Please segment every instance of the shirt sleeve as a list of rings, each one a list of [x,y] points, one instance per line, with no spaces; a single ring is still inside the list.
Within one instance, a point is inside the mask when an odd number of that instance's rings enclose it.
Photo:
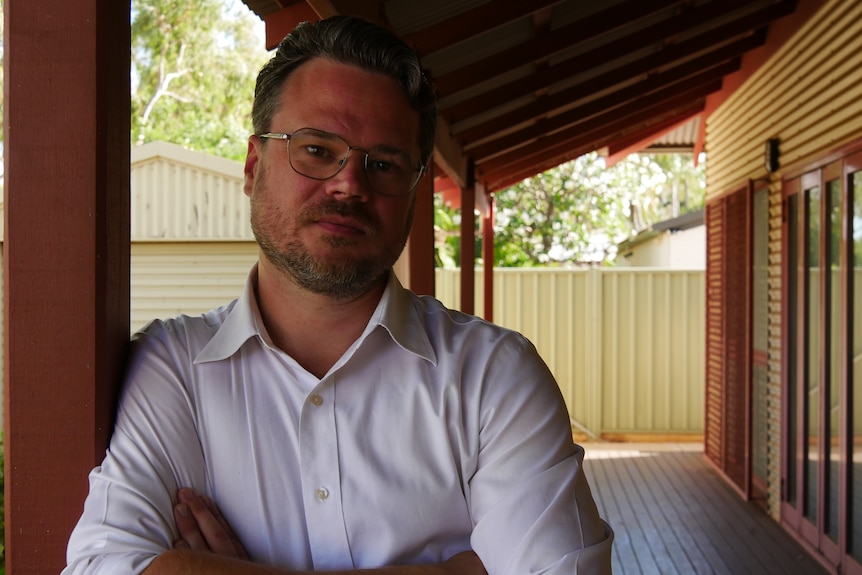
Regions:
[[[469,482],[470,506],[476,524],[470,541],[490,575],[522,575],[528,573],[610,575],[613,531],[600,517],[583,470],[584,450],[573,442],[568,412],[554,378],[531,344],[519,335],[496,346],[483,379],[480,424],[480,444],[476,470]]]
[[[206,482],[202,453],[195,429],[192,401],[182,383],[185,376],[177,371],[175,354],[183,352],[166,346],[162,338],[145,335],[133,341],[124,389],[119,403],[116,424],[105,459],[89,476],[90,487],[82,515],[71,536],[67,550],[67,566],[62,575],[114,575],[118,573],[135,574],[144,570],[155,557],[171,548],[177,534],[173,517],[173,507],[178,487],[188,486],[204,492]]]

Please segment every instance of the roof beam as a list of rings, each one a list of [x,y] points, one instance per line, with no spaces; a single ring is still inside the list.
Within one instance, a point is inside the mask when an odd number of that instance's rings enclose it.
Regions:
[[[666,66],[716,45],[752,29],[757,31],[732,45],[736,48],[727,48],[728,56],[736,50],[740,54],[765,44],[766,34],[762,28],[776,12],[774,6],[763,11],[741,18],[686,41],[668,46],[659,51],[590,79],[591,90],[605,89],[632,77]],[[581,73],[597,61],[609,61],[607,56],[601,48],[570,59],[525,78],[519,79],[451,106],[442,108],[443,112],[453,124],[466,118],[489,110],[553,85]]]
[[[482,174],[504,169],[520,161],[531,158],[540,162],[543,155],[552,155],[556,146],[573,147],[578,143],[595,144],[594,150],[602,147],[595,143],[601,139],[609,140],[616,134],[628,132],[639,123],[648,121],[652,118],[698,102],[721,87],[721,80],[715,80],[707,84],[698,85],[682,91],[668,90],[598,115],[577,124],[562,125],[542,133],[550,134],[524,143],[524,145],[511,149],[505,153],[488,158],[476,164]]]
[[[460,188],[466,187],[470,177],[468,170],[468,159],[464,154],[461,145],[451,138],[447,122],[444,118],[438,116],[438,122],[435,137],[434,155],[433,159],[435,164]]]
[[[513,158],[507,163],[489,167],[481,173],[482,180],[488,182],[499,181],[501,176],[538,167],[543,170],[583,154],[599,149],[615,138],[623,136],[634,129],[638,130],[650,128],[658,131],[684,117],[698,113],[704,109],[705,102],[702,98],[695,101],[677,102],[671,103],[676,107],[661,109],[657,106],[628,116],[607,126],[607,130],[602,129],[580,132],[575,135],[560,134],[546,142],[528,147],[524,150],[523,159]]]
[[[614,108],[604,99],[600,99],[550,118],[539,121],[523,129],[509,133],[502,137],[468,150],[469,154],[477,158],[477,163],[481,165],[491,156],[505,150],[514,150],[536,139],[543,139],[547,134],[551,134],[564,128],[580,130],[583,124],[607,123],[613,121],[630,110],[634,112],[660,104],[671,99],[676,100],[683,95],[691,93],[690,100],[702,96],[703,86],[713,86],[712,92],[721,89],[721,74],[708,70],[702,73],[639,98],[616,102]]]
[[[314,11],[317,15],[321,19],[336,15],[340,13],[335,7],[331,0],[304,0]]]
[[[307,2],[298,2],[274,12],[272,12],[262,17],[265,24],[265,45],[267,50],[271,50],[277,47],[282,39],[301,22],[306,21],[313,21],[317,20],[319,16]]]
[[[555,167],[561,164],[575,159],[604,145],[601,140],[594,140],[587,143],[572,142],[571,144],[563,144],[545,151],[549,154],[542,159],[531,159],[509,165],[506,169],[502,169],[496,172],[490,172],[482,175],[481,179],[491,193],[511,186],[529,177]],[[672,113],[672,115],[649,124],[643,131],[658,132],[700,112],[704,109],[704,102],[700,101],[678,111]]]
[[[406,35],[401,38],[422,55],[428,55],[527,16],[559,3],[564,0],[532,0],[528,2],[513,2],[509,0],[494,0],[454,16],[411,34]]]
[[[590,39],[598,37],[613,29],[637,20],[658,10],[679,3],[667,0],[630,0],[607,9],[588,17],[557,29],[543,38],[536,38],[527,43],[518,45],[436,78],[438,92],[446,97],[520,67],[529,65]],[[610,60],[653,45],[675,35],[684,33],[715,18],[724,16],[732,10],[749,4],[751,0],[724,0],[711,2],[671,17],[664,21],[609,43],[600,49],[601,56],[592,60],[581,71],[592,68]]]
[[[585,117],[641,97],[646,94],[684,80],[709,72],[711,77],[720,77],[738,70],[741,65],[741,58],[737,57],[728,61],[724,50],[705,55],[663,72],[652,75],[641,81],[577,107],[581,116]],[[606,88],[599,85],[594,85],[592,81],[588,81],[553,95],[538,99],[533,103],[497,117],[455,135],[468,149],[470,144],[491,136],[514,126],[549,116],[587,94],[598,93]]]
[[[267,49],[272,49],[302,21],[313,21],[341,14],[348,14],[358,16],[381,25],[385,25],[381,18],[378,0],[303,0],[299,1],[275,0],[282,7],[274,11],[267,11],[262,17],[266,25],[266,36],[265,41]],[[254,12],[259,14],[264,11],[259,8]]]

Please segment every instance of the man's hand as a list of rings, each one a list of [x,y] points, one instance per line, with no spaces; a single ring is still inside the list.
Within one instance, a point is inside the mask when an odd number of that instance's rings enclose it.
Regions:
[[[174,508],[174,515],[180,538],[173,546],[178,549],[190,549],[198,551],[207,551],[220,555],[248,560],[249,556],[244,547],[232,530],[216,506],[209,497],[197,495],[192,489],[184,488],[178,492],[178,502]]]
[[[488,575],[483,564],[474,551],[467,551],[458,554],[452,557],[441,565],[446,573],[452,575]]]

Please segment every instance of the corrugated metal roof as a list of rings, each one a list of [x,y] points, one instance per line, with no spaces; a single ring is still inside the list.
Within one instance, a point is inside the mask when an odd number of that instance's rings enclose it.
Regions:
[[[163,142],[153,142],[131,149],[131,235],[133,241],[220,241],[253,240],[249,222],[250,212],[248,199],[243,192],[243,167],[241,163],[186,149],[176,145]]]
[[[652,142],[644,151],[648,153],[693,152],[697,140],[701,122],[700,116],[696,116],[691,120],[662,135]]]

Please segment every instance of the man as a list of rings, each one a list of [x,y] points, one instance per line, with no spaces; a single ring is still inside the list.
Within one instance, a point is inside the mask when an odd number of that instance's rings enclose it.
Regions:
[[[86,507],[69,543],[67,574],[168,573],[283,573],[380,569],[388,573],[610,573],[611,532],[599,517],[582,469],[583,450],[572,443],[567,413],[553,378],[528,341],[518,334],[448,309],[432,298],[419,297],[401,287],[391,269],[409,237],[417,185],[433,150],[436,103],[415,55],[391,33],[358,19],[339,17],[297,27],[258,76],[253,112],[254,134],[249,141],[244,190],[251,200],[252,226],[261,255],[239,300],[201,316],[153,323],[135,337],[112,441],[104,463],[92,472]]]

